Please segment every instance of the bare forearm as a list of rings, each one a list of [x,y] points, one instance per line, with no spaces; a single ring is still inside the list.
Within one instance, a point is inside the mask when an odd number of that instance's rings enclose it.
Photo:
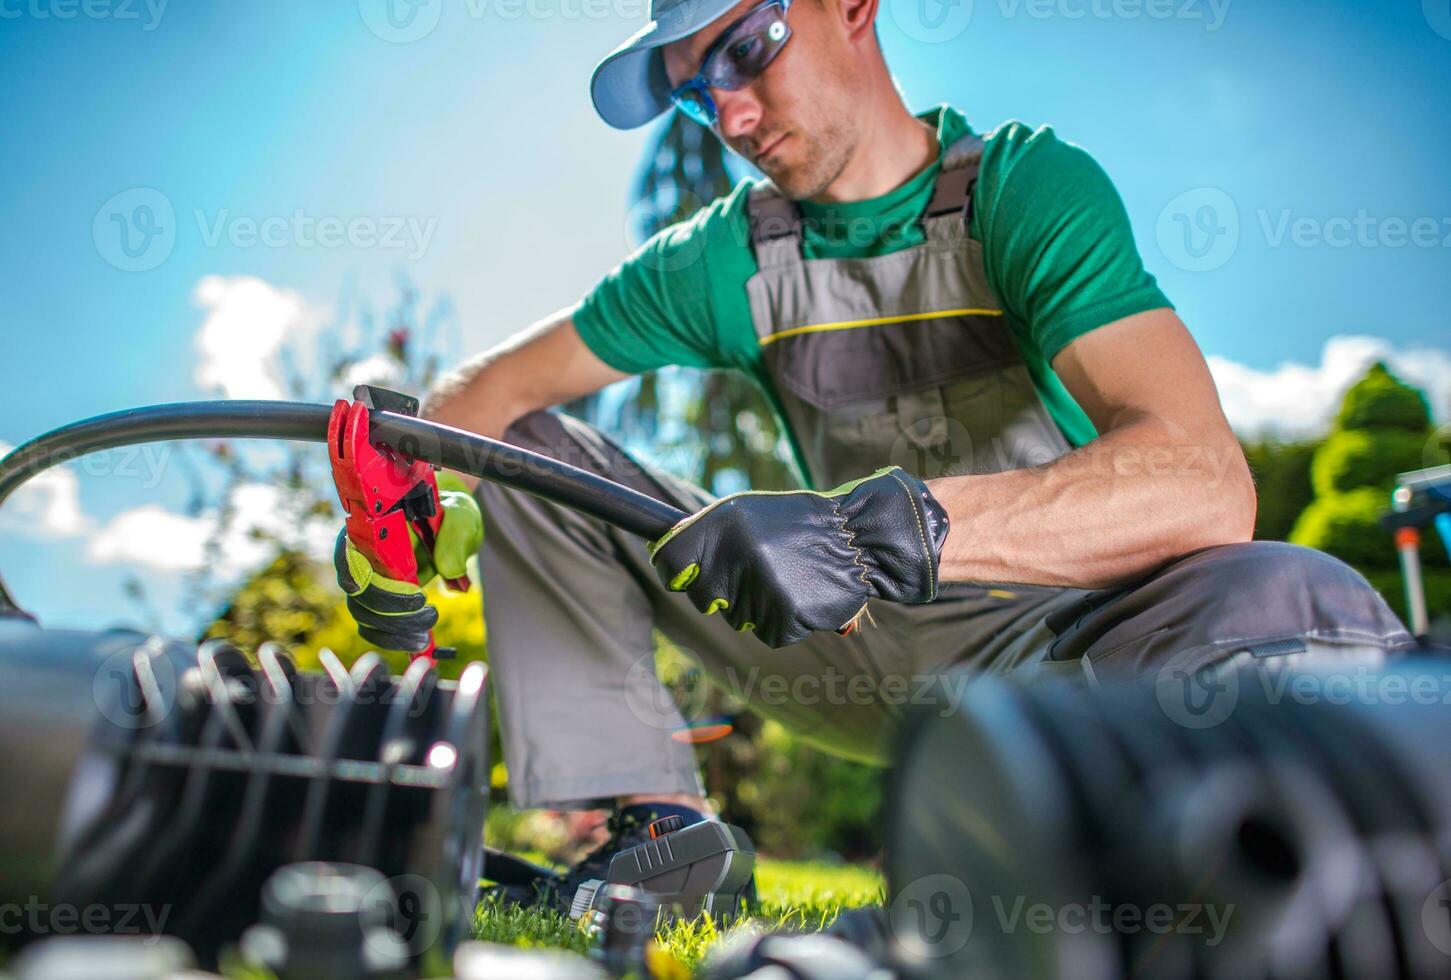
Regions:
[[[496,347],[474,357],[443,377],[427,395],[422,413],[432,420],[499,440],[514,421],[532,411],[552,407],[589,393],[626,376],[598,360],[581,341],[571,319],[572,310],[565,310],[534,325]],[[478,478],[461,474],[471,486]]]
[[[944,580],[1099,588],[1139,578],[1170,559],[1198,548],[1246,540],[1252,535],[1255,509],[1253,485],[1239,445],[1231,438],[1189,439],[1160,420],[1145,417],[1120,426],[1086,446],[1044,466],[981,476],[950,477],[928,482],[931,490],[948,511],[952,527],[942,555],[941,576]]]
[[[499,345],[469,359],[439,379],[426,397],[421,414],[432,420],[498,439],[511,423],[525,412],[520,409],[519,393],[512,377],[505,383],[505,366],[510,354],[552,327],[552,321],[546,320],[532,326]]]

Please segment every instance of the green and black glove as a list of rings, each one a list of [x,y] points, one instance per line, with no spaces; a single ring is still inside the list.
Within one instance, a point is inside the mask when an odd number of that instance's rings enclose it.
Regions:
[[[471,494],[463,491],[440,491],[440,500],[444,515],[431,556],[415,537],[414,549],[419,571],[419,584],[398,581],[379,574],[347,536],[346,526],[339,534],[333,559],[338,582],[347,596],[346,605],[358,625],[358,633],[369,642],[387,650],[418,652],[428,647],[429,632],[438,620],[437,610],[429,605],[422,588],[437,574],[449,579],[465,576],[468,557],[477,552],[482,542],[483,526],[479,507]]]
[[[684,520],[651,546],[651,559],[667,589],[686,592],[696,607],[707,616],[718,612],[739,631],[751,630],[771,648],[795,643],[817,630],[843,630],[857,623],[871,597],[906,603],[926,603],[936,598],[939,557],[949,527],[946,513],[923,482],[898,467],[889,467],[830,491],[746,492],[723,497]]]

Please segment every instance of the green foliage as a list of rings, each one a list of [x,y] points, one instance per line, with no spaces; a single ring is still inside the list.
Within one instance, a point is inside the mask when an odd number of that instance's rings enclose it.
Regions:
[[[1423,433],[1430,427],[1430,409],[1423,393],[1397,379],[1382,362],[1377,362],[1360,381],[1356,382],[1346,393],[1334,426],[1339,430],[1374,429],[1399,429],[1410,432]]]
[[[1395,567],[1396,555],[1392,534],[1380,525],[1380,519],[1390,508],[1389,494],[1396,474],[1419,467],[1424,443],[1430,433],[1430,417],[1423,394],[1395,378],[1383,364],[1377,363],[1346,392],[1334,429],[1316,451],[1310,468],[1316,497],[1297,520],[1289,540],[1325,551],[1366,572]],[[1438,557],[1429,546],[1422,553],[1434,562]]]
[[[1290,537],[1291,542],[1325,551],[1358,568],[1378,568],[1394,562],[1395,556],[1390,533],[1380,526],[1379,519],[1389,508],[1389,496],[1376,488],[1363,488],[1358,490],[1318,497],[1300,516]]]
[[[1316,494],[1323,497],[1369,487],[1381,489],[1387,494],[1393,488],[1396,474],[1419,468],[1427,432],[1390,428],[1359,428],[1332,432],[1315,454],[1312,466],[1312,481]]]
[[[882,770],[833,757],[794,737],[777,723],[766,722],[758,739],[759,753],[756,770],[733,787],[735,800],[729,812],[732,820],[749,819],[753,839],[764,851],[785,856],[812,857],[826,853],[858,857],[874,854],[881,848],[880,821]]]
[[[1422,576],[1427,608],[1431,619],[1451,616],[1451,569],[1444,567],[1423,567]],[[1404,580],[1398,569],[1381,569],[1369,572],[1366,577],[1393,609],[1403,620],[1408,616]]]
[[[1245,455],[1255,479],[1258,498],[1255,537],[1262,540],[1286,540],[1300,514],[1314,497],[1310,474],[1311,462],[1318,442],[1296,442],[1284,443],[1269,440],[1243,445]]]
[[[357,634],[356,627],[330,569],[294,552],[283,552],[269,565],[240,585],[227,609],[204,631],[203,639],[224,639],[251,653],[264,642],[277,642],[290,651],[301,670],[319,669],[319,652],[327,648],[347,666],[374,648]],[[454,678],[468,661],[485,659],[481,594],[476,586],[464,594],[446,590],[436,581],[427,588],[430,602],[440,609],[440,621],[434,632],[438,645],[456,649],[456,658],[439,663],[440,677]],[[402,673],[410,660],[405,653],[378,651],[393,673]]]
[[[239,587],[222,613],[204,630],[203,639],[225,639],[246,651],[253,651],[264,642],[272,641],[291,648],[306,643],[334,619],[338,593],[335,582],[324,578],[318,566],[305,556],[285,549],[269,564]]]

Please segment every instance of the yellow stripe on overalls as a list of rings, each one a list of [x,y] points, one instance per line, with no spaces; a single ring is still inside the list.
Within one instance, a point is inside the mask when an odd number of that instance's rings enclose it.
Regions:
[[[802,334],[895,324],[955,316],[1003,316],[1003,310],[966,308],[934,311],[897,316],[841,321],[829,323],[805,325],[780,331],[761,339],[759,343],[763,346],[781,339]]]

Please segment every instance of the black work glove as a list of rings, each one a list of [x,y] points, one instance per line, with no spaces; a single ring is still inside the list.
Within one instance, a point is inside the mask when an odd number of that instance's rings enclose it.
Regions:
[[[926,603],[936,598],[939,555],[949,527],[946,512],[922,482],[898,467],[889,467],[830,491],[746,492],[723,497],[684,520],[651,546],[651,559],[668,590],[686,592],[698,609],[708,615],[718,612],[739,631],[751,630],[771,648],[796,643],[816,630],[848,631],[856,626],[871,597],[906,603]]]

